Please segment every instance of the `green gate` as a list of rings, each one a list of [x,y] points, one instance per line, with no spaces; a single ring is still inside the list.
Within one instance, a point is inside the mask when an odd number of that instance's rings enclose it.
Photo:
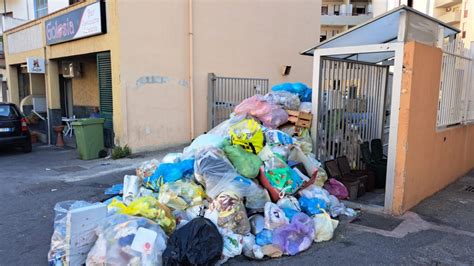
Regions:
[[[98,76],[99,92],[100,110],[101,116],[105,119],[104,128],[104,142],[105,146],[110,148],[114,146],[113,118],[113,109],[112,86],[112,78],[111,61],[110,52],[97,53],[97,72]]]

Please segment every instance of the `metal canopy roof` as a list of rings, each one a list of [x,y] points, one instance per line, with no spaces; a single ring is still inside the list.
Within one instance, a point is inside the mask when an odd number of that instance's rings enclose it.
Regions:
[[[348,30],[329,39],[320,43],[314,47],[301,52],[302,55],[314,56],[314,50],[322,48],[330,48],[356,46],[397,42],[401,14],[405,11],[409,12],[422,19],[427,19],[438,24],[444,28],[444,37],[457,34],[459,30],[434,18],[409,7],[403,5],[385,13],[366,22]],[[337,58],[361,61],[375,63],[380,62],[393,57],[393,53],[389,52],[387,53],[359,54],[331,56]]]

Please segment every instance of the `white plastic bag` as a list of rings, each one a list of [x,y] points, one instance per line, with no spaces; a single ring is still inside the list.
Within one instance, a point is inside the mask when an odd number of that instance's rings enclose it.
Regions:
[[[270,202],[267,202],[264,209],[265,227],[266,229],[271,230],[275,229],[281,226],[288,224],[289,222],[288,218],[286,217],[284,212],[275,204]]]
[[[334,231],[337,228],[339,221],[331,219],[329,215],[326,211],[322,210],[322,213],[318,214],[316,214],[313,218],[315,230],[315,234],[314,241],[317,242],[321,242],[330,240],[333,237]]]
[[[162,159],[162,163],[176,163],[180,161],[181,161],[181,157],[184,155],[181,153],[169,153]]]

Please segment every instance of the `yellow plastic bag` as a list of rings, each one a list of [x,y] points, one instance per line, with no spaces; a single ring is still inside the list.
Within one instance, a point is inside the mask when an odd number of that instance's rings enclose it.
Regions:
[[[313,218],[315,230],[315,234],[314,241],[317,242],[321,242],[330,240],[333,237],[334,231],[337,227],[339,223],[339,221],[331,219],[330,215],[325,211],[326,210],[321,209],[322,213],[318,214],[316,214]]]
[[[259,123],[252,119],[245,119],[230,127],[229,133],[231,137],[231,144],[235,145],[239,145],[246,150],[255,154],[258,154],[263,147],[264,139],[264,135],[261,128]]]
[[[165,205],[173,209],[178,210],[185,210],[186,208],[202,204],[202,202],[206,195],[202,187],[192,182],[179,180],[175,182],[166,183],[161,186],[158,199],[160,203]]]
[[[138,198],[133,201],[127,206],[122,202],[115,199],[107,206],[110,207],[114,207],[118,209],[117,213],[121,214],[125,214],[135,216],[141,216],[153,220],[158,223],[165,232],[169,234],[174,230],[176,226],[176,222],[169,208],[159,203],[158,200],[151,196],[147,196]]]

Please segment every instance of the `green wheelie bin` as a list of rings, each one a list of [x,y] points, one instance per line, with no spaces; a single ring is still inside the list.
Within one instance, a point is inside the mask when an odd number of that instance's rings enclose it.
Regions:
[[[82,119],[79,119],[71,123],[74,129],[76,139],[77,147],[81,160],[88,160],[95,159],[99,158],[100,151],[104,149],[104,143],[103,126],[105,119],[101,118],[86,118]]]

